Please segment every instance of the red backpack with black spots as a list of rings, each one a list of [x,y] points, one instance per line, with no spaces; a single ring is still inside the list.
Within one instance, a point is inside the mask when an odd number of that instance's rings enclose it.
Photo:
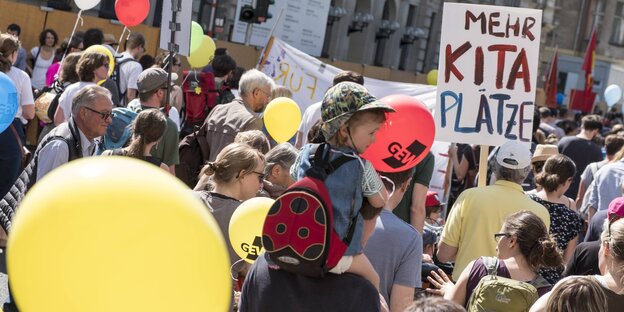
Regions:
[[[322,277],[337,264],[344,254],[353,236],[357,213],[350,222],[347,234],[342,240],[333,228],[333,210],[329,193],[324,183],[325,179],[342,165],[356,158],[343,155],[330,162],[330,146],[326,142],[313,147],[310,153],[311,168],[306,171],[305,177],[290,186],[275,202],[271,207],[264,222],[262,240],[263,246],[270,259],[282,269],[295,273],[313,277]],[[354,215],[353,210],[349,215]]]

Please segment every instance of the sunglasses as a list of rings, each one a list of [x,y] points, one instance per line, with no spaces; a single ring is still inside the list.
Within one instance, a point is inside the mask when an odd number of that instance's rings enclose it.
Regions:
[[[100,116],[102,120],[107,120],[110,116],[110,118],[114,117],[114,112],[100,112],[89,107],[85,106],[82,107],[88,110],[99,115],[101,115]]]

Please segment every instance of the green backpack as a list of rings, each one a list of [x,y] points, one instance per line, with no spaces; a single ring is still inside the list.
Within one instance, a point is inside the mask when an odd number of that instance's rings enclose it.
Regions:
[[[468,302],[468,312],[488,312],[492,311],[513,312],[529,311],[530,308],[539,297],[537,288],[551,286],[544,278],[538,275],[532,282],[524,282],[515,280],[508,278],[497,276],[499,259],[495,257],[482,257],[483,263],[489,274],[482,278],[474,290]]]

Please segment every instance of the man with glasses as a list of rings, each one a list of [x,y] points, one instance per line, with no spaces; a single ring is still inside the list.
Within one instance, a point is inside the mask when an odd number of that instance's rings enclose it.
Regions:
[[[226,146],[233,142],[237,133],[250,130],[262,130],[263,120],[262,122],[261,114],[271,99],[271,93],[274,86],[273,80],[263,73],[255,69],[251,69],[244,73],[241,78],[239,84],[240,97],[235,98],[232,102],[225,104],[216,106],[209,114],[205,122],[207,128],[206,137],[210,150],[210,155],[208,161],[214,161],[219,152]]]
[[[45,137],[35,153],[36,169],[36,181],[60,165],[79,158],[93,156],[96,149],[96,139],[104,135],[108,126],[112,121],[112,104],[110,92],[104,88],[96,85],[90,85],[81,89],[72,100],[72,114],[68,121],[56,127]]]
[[[530,164],[532,155],[527,144],[516,141],[508,141],[500,147],[495,157],[494,170],[496,177],[496,183],[488,186],[468,189],[462,192],[456,201],[451,210],[443,230],[437,254],[438,260],[442,262],[450,262],[454,260],[453,280],[457,280],[464,269],[471,261],[483,256],[496,256],[496,241],[492,239],[492,233],[497,233],[503,224],[505,217],[513,213],[523,210],[531,211],[543,220],[547,227],[550,227],[550,216],[548,210],[543,206],[531,200],[523,191],[521,185],[531,169]]]

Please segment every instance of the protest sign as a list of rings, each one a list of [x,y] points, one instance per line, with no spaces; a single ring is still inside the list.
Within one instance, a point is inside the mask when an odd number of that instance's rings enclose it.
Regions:
[[[326,64],[279,39],[274,37],[270,42],[265,52],[265,56],[260,63],[259,69],[273,79],[277,85],[283,85],[293,93],[293,98],[303,113],[310,104],[321,101],[327,89],[332,86],[333,79],[342,69]],[[389,95],[402,94],[416,97],[431,109],[435,102],[435,86],[382,80],[364,77],[365,87],[376,97],[381,98]]]
[[[435,121],[436,121],[436,140],[461,143],[487,145],[500,145],[509,140],[514,140],[530,144],[532,133],[532,124],[538,65],[538,61],[542,12],[538,10],[518,8],[451,3],[445,3],[443,14]]]

